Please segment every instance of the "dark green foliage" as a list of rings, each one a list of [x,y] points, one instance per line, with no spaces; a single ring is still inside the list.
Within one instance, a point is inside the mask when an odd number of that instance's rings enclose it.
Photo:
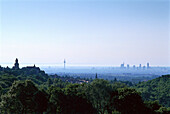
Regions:
[[[138,95],[140,94],[136,92],[135,89],[123,88],[119,88],[118,90],[113,92],[112,95],[112,99],[111,97],[113,107],[120,112],[124,114],[129,113],[127,114],[136,113],[141,113],[145,112],[146,109],[145,109],[143,101],[140,95]]]
[[[49,78],[48,77],[47,84],[49,88],[53,83],[51,79]]]
[[[125,86],[129,86],[129,87],[133,86],[132,82],[128,81],[117,81],[116,77],[115,79],[110,81],[111,84],[113,84],[117,82],[125,85]]]
[[[52,113],[56,113],[69,114],[67,113],[74,114],[88,114],[95,113],[96,110],[95,110],[90,102],[88,102],[88,101],[85,97],[81,91],[79,91],[79,86],[82,86],[78,84],[71,84],[67,86],[65,86],[67,87],[63,89],[57,88],[52,87],[50,90],[50,101],[51,107],[49,108],[49,112]]]
[[[155,111],[160,109],[161,106],[158,101],[145,101],[144,104],[145,102],[145,106],[151,110]]]
[[[35,84],[40,85],[44,85],[44,83],[46,83],[48,78],[50,77],[46,74],[44,73],[46,72],[42,71],[37,67],[33,68],[25,68],[14,70],[15,69],[5,68],[1,69],[0,74],[0,85],[3,89],[2,88],[2,93],[4,94],[8,91],[10,86],[12,86],[12,83],[17,80],[30,80],[34,82]],[[45,86],[44,87],[45,89]]]
[[[119,82],[113,82],[115,83],[111,83],[113,90],[117,90],[119,88],[124,88],[128,87],[125,83]]]
[[[92,83],[88,84],[86,88],[86,95],[93,105],[93,107],[95,107],[99,113],[103,113],[107,112],[107,107],[109,102],[110,96],[111,91],[112,93],[112,88],[111,84],[107,81],[102,79],[95,79]]]
[[[54,78],[53,81],[53,85],[56,87],[63,88],[67,85],[71,83],[67,82],[63,82],[61,79],[58,78]]]
[[[1,97],[0,102],[0,113],[18,113],[16,114],[25,113],[42,113],[57,114],[55,113],[64,114],[119,114],[143,114],[165,113],[165,114],[170,112],[169,108],[162,106],[168,106],[169,106],[169,102],[170,90],[169,86],[170,84],[169,79],[170,75],[163,76],[159,78],[146,82],[142,82],[135,86],[135,88],[142,93],[138,93],[135,89],[132,89],[133,84],[128,81],[119,81],[117,80],[109,81],[101,79],[87,80],[89,79],[82,79],[79,77],[75,78],[71,77],[60,77],[56,75],[49,76],[43,71],[36,67],[25,68],[16,70],[8,68],[1,68],[0,73],[0,93]],[[82,84],[74,84],[80,82]],[[163,105],[161,105],[158,103],[162,103]],[[145,100],[145,102],[142,101]],[[158,101],[154,100],[160,100]]]
[[[141,91],[141,95],[143,99],[149,101],[149,100],[153,101],[158,100],[160,104],[164,105],[162,106],[170,107],[170,85],[169,87],[170,83],[170,75],[164,75],[164,76],[151,80],[147,82],[143,82],[139,84],[138,83],[135,87],[140,93]]]
[[[114,78],[114,82],[117,82],[117,80],[118,79]]]
[[[65,101],[66,96],[64,94],[61,88],[56,87],[52,87],[48,90],[49,96],[49,102],[48,113],[58,113],[56,112],[61,113],[63,109],[62,103],[66,102]]]
[[[155,111],[158,113],[165,114],[170,114],[170,107],[166,108],[167,107],[160,107],[159,110]]]
[[[44,92],[39,91],[31,81],[26,80],[26,81],[21,82],[21,81],[14,82],[12,86],[8,92],[4,95],[2,95],[2,100],[0,104],[2,110],[4,110],[4,112],[13,113],[24,113],[28,112],[30,113],[37,112],[41,113],[45,111],[46,111],[47,107],[47,102],[48,102],[46,93]]]
[[[97,74],[96,72],[95,79],[99,78],[98,77]]]

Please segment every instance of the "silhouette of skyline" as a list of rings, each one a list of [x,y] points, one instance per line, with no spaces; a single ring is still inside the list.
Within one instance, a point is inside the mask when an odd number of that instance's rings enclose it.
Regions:
[[[110,66],[114,65],[119,66],[124,61],[131,65],[136,65],[150,63],[154,66],[170,66],[170,60],[169,51],[170,53],[169,40],[169,1],[165,0],[144,0],[140,1],[128,0],[112,1],[108,0],[104,1],[88,1],[84,0],[80,1],[68,1],[52,0],[34,1],[32,0],[28,1],[2,0],[0,3],[1,8],[0,41],[0,63],[13,63],[13,60],[17,57],[20,59],[21,63],[36,63],[63,64],[63,58],[67,57],[68,64],[89,65],[106,65]]]

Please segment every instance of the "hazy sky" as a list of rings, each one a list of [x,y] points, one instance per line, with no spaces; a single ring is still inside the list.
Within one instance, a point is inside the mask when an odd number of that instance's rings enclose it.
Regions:
[[[138,65],[140,63],[144,65],[148,62],[152,65],[166,65],[170,66],[170,28],[169,30],[170,25],[169,21],[170,17],[170,4],[169,0],[1,0],[0,5],[0,59],[0,63],[13,63],[16,57],[19,58],[19,63],[63,63],[65,57],[67,64],[74,64],[107,65],[118,65],[124,62],[130,64],[134,64]]]

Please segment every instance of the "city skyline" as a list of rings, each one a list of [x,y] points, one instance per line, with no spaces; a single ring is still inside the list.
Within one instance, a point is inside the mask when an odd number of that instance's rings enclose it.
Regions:
[[[128,0],[112,1],[108,0],[104,1],[87,1],[83,0],[81,1],[75,0],[69,1],[65,0],[63,1],[57,0],[55,1],[51,0],[35,1],[29,0],[25,1],[15,0],[2,0],[0,3],[1,11],[0,16],[0,64],[12,63],[17,57],[21,63],[42,64],[62,64],[65,57],[68,65],[71,64],[79,65],[110,66],[114,65],[119,66],[123,61],[131,66],[136,65],[149,63],[154,66],[170,66],[170,55],[169,57],[170,49],[169,45],[170,43],[169,36],[170,32],[169,25],[169,0],[144,0],[140,1]]]
[[[117,67],[130,69],[128,68],[134,68],[132,69],[138,68],[142,69],[143,68],[147,68],[147,69],[151,67],[169,67],[167,66],[158,66],[150,65],[150,63],[148,62],[145,64],[140,64],[142,63],[136,64],[131,64],[123,62],[123,63],[120,64],[120,66],[112,64],[113,65],[94,65],[90,64],[92,65],[89,65],[85,64],[87,65],[79,64],[80,65],[76,64],[69,64],[69,63],[67,64],[69,67],[74,66],[80,66],[84,67],[82,66],[86,67],[88,66],[91,67]],[[60,67],[64,65],[64,67],[62,68],[66,69],[66,63],[66,59],[64,59],[63,63],[59,63],[55,64],[56,63],[51,64],[47,63],[39,63],[37,64],[41,66],[40,67],[44,66],[48,66],[48,67],[52,66],[55,67],[60,66]],[[1,65],[0,63],[0,67],[2,65],[4,67],[11,67],[12,69],[13,63],[2,63]],[[30,66],[34,65],[35,67],[35,63],[21,63],[22,68],[24,66]],[[18,57],[17,59],[16,57],[14,66],[16,66],[16,62],[18,66],[17,69],[19,66]]]

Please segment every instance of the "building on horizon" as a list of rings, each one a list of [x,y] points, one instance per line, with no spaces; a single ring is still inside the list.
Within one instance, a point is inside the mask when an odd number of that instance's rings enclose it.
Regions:
[[[147,65],[147,69],[149,69],[150,68],[149,63],[148,61]]]
[[[23,68],[34,69],[34,68],[38,68],[40,67],[36,67],[35,64],[32,66],[27,66]]]
[[[32,74],[33,73],[37,74],[41,72],[40,68],[35,66],[35,64],[32,66],[30,66],[22,67],[22,70],[24,70],[28,73],[26,74]]]
[[[141,63],[140,65],[139,63],[139,69],[143,68],[142,67]]]
[[[124,65],[124,63],[120,65],[120,68],[123,68],[121,69],[125,68]]]
[[[136,67],[137,66],[133,65],[133,69],[136,69]]]
[[[65,63],[66,65],[66,60],[64,58],[64,68],[65,70],[66,66]]]
[[[128,65],[127,63],[127,69],[131,68],[130,67],[129,63]]]
[[[14,69],[16,70],[19,69],[19,65],[18,58],[16,58],[13,68]]]

